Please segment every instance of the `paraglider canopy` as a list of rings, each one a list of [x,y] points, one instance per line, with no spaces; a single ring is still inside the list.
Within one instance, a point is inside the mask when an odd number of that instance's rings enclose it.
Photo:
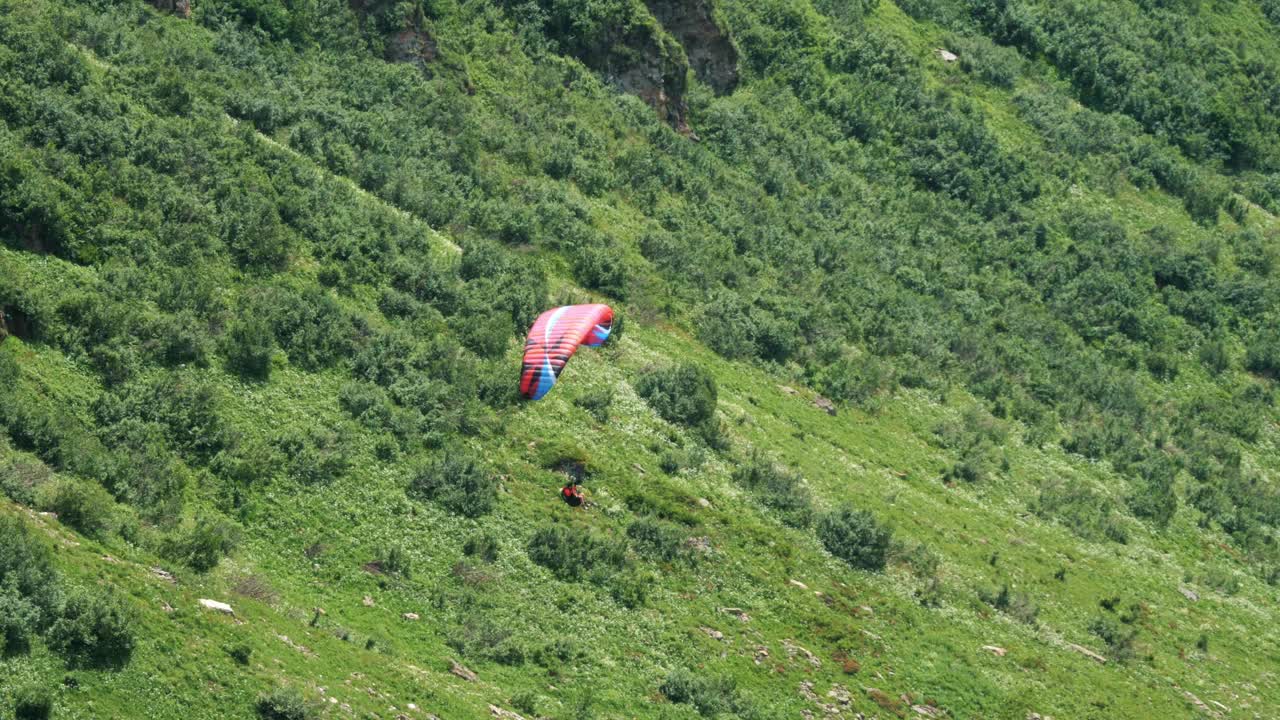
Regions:
[[[552,388],[567,362],[581,345],[594,347],[603,344],[608,337],[613,323],[613,310],[606,304],[587,304],[557,307],[542,313],[532,326],[526,339],[520,386],[520,392],[524,397],[534,400],[540,399]]]

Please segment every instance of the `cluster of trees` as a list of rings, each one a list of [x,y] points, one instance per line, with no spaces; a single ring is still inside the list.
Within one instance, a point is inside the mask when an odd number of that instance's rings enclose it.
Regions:
[[[120,667],[128,662],[135,646],[134,615],[128,604],[109,590],[68,588],[54,567],[48,546],[31,531],[23,520],[12,515],[0,515],[0,654],[7,656],[28,653],[38,637],[53,650],[63,655],[71,666],[100,667]]]

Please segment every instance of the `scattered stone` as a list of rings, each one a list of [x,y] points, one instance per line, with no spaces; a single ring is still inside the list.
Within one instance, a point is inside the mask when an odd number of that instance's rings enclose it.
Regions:
[[[857,613],[860,615],[874,615],[874,611],[871,607],[863,605],[857,608]]]
[[[1068,643],[1067,647],[1072,650],[1081,654],[1101,664],[1105,664],[1108,660],[1106,658],[1082,646],[1076,644]]]
[[[808,589],[808,586],[802,582],[794,579],[790,579],[789,582],[792,586],[802,589]]]
[[[1192,602],[1197,602],[1199,598],[1198,594],[1192,589],[1184,587],[1180,587],[1179,592],[1188,600]]]
[[[417,613],[407,612],[402,615],[402,619],[409,621],[416,621],[420,619],[420,617]]]
[[[176,584],[176,580],[170,572],[157,567],[150,568],[153,575],[154,575],[160,579],[172,584]]]
[[[779,390],[788,395],[794,395],[799,394],[797,390],[789,386],[785,385],[778,385]]]
[[[741,622],[745,623],[750,622],[751,618],[745,611],[740,608],[727,608],[720,608],[722,612],[730,614],[736,617]]]
[[[710,637],[718,641],[724,641],[724,634],[719,631],[705,626],[699,628]]]
[[[1212,714],[1211,709],[1201,700],[1195,695],[1189,691],[1184,690],[1184,694],[1187,698],[1197,709],[1207,714]]]
[[[291,648],[306,655],[311,656],[315,654],[310,648],[292,641],[289,637],[282,634],[277,634],[276,637],[282,642]]]
[[[363,606],[368,607],[375,607],[375,602],[371,596],[365,595],[362,601]]]
[[[698,498],[697,501],[698,505],[703,508],[711,508],[711,502],[705,498]]]
[[[820,668],[822,663],[813,653],[789,639],[783,641],[783,644],[789,658],[794,658],[798,655],[803,657],[809,664],[816,668]]]
[[[327,698],[330,704],[338,704],[339,700],[335,697],[331,696]]]
[[[493,717],[499,718],[502,720],[526,720],[522,716],[514,712],[502,709],[494,705],[490,704],[489,709]]]
[[[815,684],[811,681],[805,680],[800,683],[798,691],[801,696],[810,701],[816,703],[820,703],[819,698],[813,690]]]
[[[1230,708],[1221,703],[1217,701],[1210,701],[1210,703],[1225,712],[1230,712]]]
[[[114,564],[118,564],[119,562],[117,559],[110,555],[102,555],[102,561]]]
[[[927,717],[942,717],[944,713],[940,709],[926,705],[912,705],[911,709],[918,714]]]
[[[834,684],[827,694],[828,697],[843,705],[849,705],[852,701],[852,696],[848,689],[838,684]]]
[[[647,473],[642,466],[637,463],[632,464],[633,469],[641,475],[645,475]]]
[[[229,615],[234,615],[234,611],[230,605],[223,602],[210,599],[199,599],[199,604],[207,609],[214,610]]]
[[[162,603],[162,610],[166,613],[173,613],[176,609],[166,601]]]
[[[475,682],[478,678],[477,674],[473,671],[460,664],[455,660],[450,659],[450,672],[456,676],[471,682]]]
[[[992,653],[998,657],[1003,657],[1007,653],[1006,649],[1000,647],[989,645],[985,645],[987,646],[982,646],[982,650],[988,651]]]
[[[756,665],[760,665],[769,658],[769,654],[768,649],[762,645],[755,648],[754,661]]]
[[[407,705],[407,709],[411,711],[417,711],[419,707],[415,705],[417,704],[412,703],[408,703]]]
[[[945,62],[950,63],[958,60],[958,56],[951,52],[945,49],[937,48],[936,51],[941,59]]]
[[[686,548],[700,553],[707,554],[711,553],[712,549],[709,537],[701,536],[697,537],[691,537],[686,540],[684,544]]]
[[[834,403],[830,400],[821,396],[815,396],[813,402],[814,406],[826,412],[828,415],[833,416],[837,415],[837,409]]]

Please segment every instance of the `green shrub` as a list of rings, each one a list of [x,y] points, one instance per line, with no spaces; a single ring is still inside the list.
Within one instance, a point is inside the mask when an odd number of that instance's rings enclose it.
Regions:
[[[416,470],[410,480],[409,489],[410,494],[437,503],[452,513],[473,518],[482,516],[491,512],[496,504],[497,481],[492,474],[473,458],[454,452],[450,452],[427,463]]]
[[[1028,594],[1022,592],[1012,593],[1006,583],[999,591],[994,591],[979,590],[978,595],[985,602],[1001,612],[1007,614],[1023,623],[1034,625],[1039,611],[1038,607]]]
[[[313,710],[306,702],[299,691],[290,687],[281,687],[259,696],[255,705],[256,714],[263,720],[309,720],[316,715]]]
[[[684,544],[686,535],[678,526],[652,517],[643,517],[631,523],[626,530],[626,534],[633,548],[639,555],[654,560],[669,562],[688,557]]]
[[[735,482],[753,491],[765,505],[777,511],[784,522],[794,527],[808,527],[812,520],[813,511],[810,492],[800,476],[773,463],[759,454],[753,454],[749,463],[736,469],[732,475]]]
[[[0,602],[7,604],[14,624],[5,626],[4,633],[9,640],[21,643],[28,637],[30,629],[43,627],[51,622],[62,602],[59,576],[53,568],[51,554],[47,546],[28,529],[24,521],[14,516],[0,515]]]
[[[705,428],[714,423],[717,404],[717,386],[712,374],[695,365],[687,363],[645,370],[635,385],[636,391],[654,410],[658,415],[669,422],[696,429]]]
[[[487,563],[492,563],[496,561],[499,553],[499,543],[492,535],[485,533],[471,536],[464,545],[463,551],[466,556],[476,558]]]
[[[49,647],[67,656],[73,663],[97,667],[118,667],[128,663],[135,645],[134,626],[134,613],[113,592],[97,589],[72,593],[68,598],[61,615],[51,626],[47,634]]]
[[[31,641],[41,627],[42,615],[41,611],[32,600],[21,593],[17,586],[17,577],[0,585],[0,658],[26,653],[30,649]]]
[[[604,388],[599,390],[589,391],[574,399],[574,404],[585,410],[598,422],[603,423],[608,421],[611,407],[614,400],[615,394],[612,388]]]
[[[871,513],[847,507],[820,515],[817,525],[817,535],[829,552],[856,568],[871,570],[884,569],[893,531],[880,524]]]
[[[527,553],[532,561],[550,570],[560,579],[566,581],[576,581],[586,578],[598,581],[623,568],[625,564],[625,546],[615,541],[598,538],[585,530],[560,526],[550,526],[537,530],[528,542]]]
[[[692,705],[702,717],[712,718],[725,713],[734,713],[742,718],[755,715],[751,704],[737,692],[735,679],[730,676],[708,678],[700,677],[688,669],[680,668],[669,673],[659,687],[659,691],[672,703]]]
[[[215,568],[222,558],[231,554],[239,544],[242,534],[240,528],[232,522],[217,516],[202,515],[185,527],[178,529],[163,541],[162,554],[171,560],[185,564],[198,572],[206,572]]]
[[[1123,626],[1114,619],[1102,614],[1089,623],[1089,630],[1103,640],[1106,645],[1108,658],[1113,661],[1122,663],[1132,659],[1135,654],[1136,629]]]
[[[19,687],[15,693],[14,716],[15,720],[48,720],[52,715],[54,703],[52,693],[47,686],[34,683]]]
[[[412,558],[401,544],[394,544],[384,550],[380,562],[384,572],[400,576],[407,579],[412,577]]]
[[[95,482],[70,479],[59,479],[41,486],[38,501],[43,509],[57,514],[60,521],[89,537],[102,538],[112,533],[117,526],[116,513],[116,503],[110,494]]]
[[[224,349],[228,362],[228,369],[245,377],[260,380],[266,380],[270,374],[275,347],[275,337],[269,322],[266,318],[251,314],[234,322],[228,331],[225,340]]]
[[[237,664],[245,666],[249,665],[252,655],[252,647],[245,643],[239,643],[227,649],[228,654]]]
[[[309,426],[304,429],[291,429],[286,431],[277,439],[276,444],[286,457],[290,475],[299,481],[308,484],[323,484],[331,482],[346,472],[350,466],[350,448],[344,436],[337,430],[316,426]]]

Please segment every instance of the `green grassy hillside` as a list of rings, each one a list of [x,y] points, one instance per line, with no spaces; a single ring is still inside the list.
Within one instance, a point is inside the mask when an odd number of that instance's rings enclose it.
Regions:
[[[211,0],[0,1],[0,717],[758,718],[877,717],[1029,718],[1270,717],[1280,705],[1280,410],[1280,7],[1271,1],[1147,2],[718,0],[714,2]],[[608,301],[622,318],[606,346],[577,354],[548,398],[531,404],[515,397],[524,330],[546,306]],[[568,472],[584,474],[589,506],[570,509],[556,495]]]

